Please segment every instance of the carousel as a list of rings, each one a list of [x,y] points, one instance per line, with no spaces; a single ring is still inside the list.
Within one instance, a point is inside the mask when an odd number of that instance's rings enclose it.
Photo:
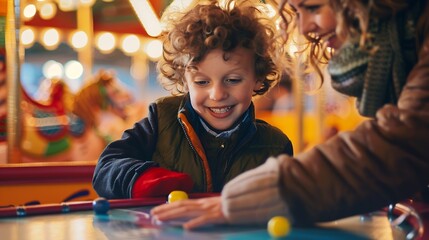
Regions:
[[[23,1],[1,0],[0,5],[0,79],[1,86],[0,129],[0,206],[34,204],[92,199],[96,196],[91,186],[92,173],[99,154],[108,143],[117,138],[136,121],[144,116],[146,102],[164,93],[157,89],[153,89],[156,84],[147,82],[154,76],[153,64],[160,56],[161,44],[157,38],[161,31],[159,15],[167,6],[167,1],[130,1],[126,0],[104,1],[68,1],[58,0],[35,1],[27,0]]]
[[[170,94],[157,85],[155,65],[162,52],[162,44],[157,38],[162,30],[160,15],[168,8],[186,8],[193,0],[162,0],[0,0],[0,196],[0,206],[42,204],[96,199],[97,195],[92,189],[91,180],[96,161],[106,144],[120,137],[123,131],[145,116],[147,104],[161,96]],[[291,138],[296,153],[303,151],[341,130],[351,129],[363,120],[356,112],[352,100],[338,95],[328,89],[323,89],[317,93],[307,94],[303,83],[284,78],[265,98],[255,100],[258,117],[280,128]]]

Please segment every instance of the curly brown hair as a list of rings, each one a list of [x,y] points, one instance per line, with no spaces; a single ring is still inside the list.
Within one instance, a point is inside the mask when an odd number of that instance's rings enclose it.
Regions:
[[[226,54],[239,46],[254,51],[255,67],[255,73],[258,80],[262,82],[262,88],[256,91],[253,95],[264,95],[280,78],[281,68],[279,62],[275,60],[282,53],[282,43],[279,37],[273,20],[268,17],[265,5],[257,1],[226,1],[226,5],[222,5],[217,1],[212,0],[203,2],[199,1],[198,4],[185,13],[175,12],[167,12],[166,29],[161,36],[163,43],[163,56],[157,66],[159,73],[158,79],[163,87],[175,94],[183,94],[187,92],[184,86],[184,73],[189,66],[201,61],[208,52],[214,49],[221,48]]]

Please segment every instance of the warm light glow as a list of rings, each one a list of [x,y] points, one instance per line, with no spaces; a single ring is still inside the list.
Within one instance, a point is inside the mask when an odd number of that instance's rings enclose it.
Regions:
[[[33,29],[29,27],[25,27],[22,29],[21,36],[21,42],[23,45],[23,46],[27,48],[32,46],[35,40],[35,34]]]
[[[48,60],[43,66],[43,73],[44,77],[50,79],[55,77],[60,78],[64,77],[63,76],[63,68],[62,64],[58,62],[53,60]]]
[[[77,79],[81,77],[83,73],[83,67],[81,63],[75,60],[71,60],[65,64],[65,76],[70,79]]]
[[[96,47],[103,53],[111,53],[114,49],[116,44],[116,40],[115,36],[111,33],[107,32],[103,32],[105,33],[100,33],[100,34],[96,36]]]
[[[73,0],[58,0],[58,6],[60,10],[65,12],[70,11],[76,10],[77,8],[77,1]]]
[[[194,0],[175,0],[167,7],[170,9],[175,11],[178,10],[184,10],[189,7]]]
[[[35,16],[36,12],[36,6],[33,4],[29,4],[24,8],[23,12],[23,16],[25,20],[29,20],[33,18]]]
[[[57,8],[55,4],[51,2],[44,2],[41,6],[39,10],[39,14],[41,18],[46,20],[50,19],[54,17],[57,11]]]
[[[134,79],[138,80],[143,81],[147,78],[149,71],[149,67],[146,61],[137,61],[133,63],[130,68],[130,74]]]
[[[150,40],[145,44],[144,49],[145,52],[151,60],[155,61],[161,57],[162,55],[162,43],[161,41],[157,39],[152,39],[154,40]]]
[[[84,47],[88,44],[88,38],[87,34],[83,31],[77,31],[72,34],[70,42],[71,46],[76,49],[80,49]]]
[[[143,26],[148,34],[149,35],[153,37],[159,36],[161,32],[161,25],[158,16],[157,16],[148,0],[129,0],[135,12]]]
[[[79,3],[83,6],[92,6],[94,4],[95,0],[79,0]]]
[[[295,54],[298,50],[297,46],[295,45],[290,44],[288,47],[288,52],[290,56],[295,56]]]
[[[220,0],[219,3],[219,5],[223,7],[227,7],[227,5],[228,1],[226,0]],[[234,6],[235,5],[235,1],[229,1],[228,7]]]
[[[121,44],[121,49],[127,54],[132,54],[137,52],[140,48],[140,39],[135,35],[131,34],[124,37]]]
[[[268,4],[263,5],[266,7],[261,9],[259,7],[258,9],[264,12],[271,18],[274,18],[272,17],[276,16],[277,12],[275,8],[272,5]]]
[[[56,29],[52,28],[51,28],[47,30],[42,34],[42,44],[46,49],[51,50],[55,49],[58,46],[60,37],[59,33]]]
[[[168,22],[172,21],[171,20],[171,14],[168,13],[173,12],[186,12],[196,4],[192,4],[196,1],[194,0],[174,0],[167,6],[162,15],[162,17],[160,21],[162,31],[163,30],[168,31],[167,26]]]

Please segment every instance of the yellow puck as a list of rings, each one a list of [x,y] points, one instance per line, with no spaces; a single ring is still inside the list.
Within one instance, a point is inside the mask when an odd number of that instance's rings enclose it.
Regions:
[[[168,196],[168,203],[171,203],[177,201],[188,199],[188,194],[186,192],[182,191],[172,191]]]
[[[280,216],[275,216],[269,220],[267,228],[268,228],[268,232],[272,238],[273,237],[278,238],[287,236],[289,234],[291,226],[289,221],[286,217]]]

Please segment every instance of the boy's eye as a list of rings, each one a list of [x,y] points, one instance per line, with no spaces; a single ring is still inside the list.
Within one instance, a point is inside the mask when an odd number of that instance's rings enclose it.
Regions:
[[[196,80],[195,79],[194,84],[202,86],[206,85],[210,82],[209,81],[205,80]]]
[[[227,78],[225,81],[230,84],[236,84],[242,81],[242,79],[238,78]]]

